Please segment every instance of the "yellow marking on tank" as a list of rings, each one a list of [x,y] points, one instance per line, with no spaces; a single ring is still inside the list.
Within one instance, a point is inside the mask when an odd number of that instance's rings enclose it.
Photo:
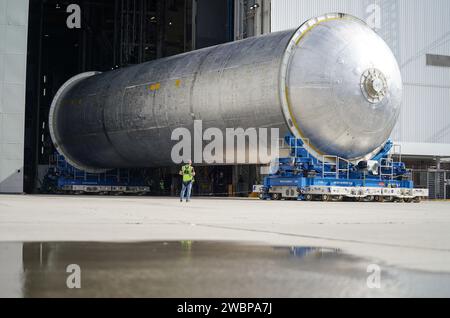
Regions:
[[[181,85],[181,80],[179,79],[178,78],[175,82],[176,87],[179,88]]]
[[[338,17],[325,19],[321,21],[319,21],[313,25],[311,26],[303,32],[302,33],[300,37],[296,40],[296,44],[297,46],[300,42],[308,32],[309,32],[314,28],[319,25],[326,22],[337,20],[341,20],[348,19],[348,18],[344,16],[345,17]]]
[[[160,83],[155,83],[151,85],[150,84],[150,89],[151,91],[155,91],[160,89],[161,85]]]

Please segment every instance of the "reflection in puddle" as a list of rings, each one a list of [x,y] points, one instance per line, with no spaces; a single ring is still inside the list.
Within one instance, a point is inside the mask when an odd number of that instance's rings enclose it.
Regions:
[[[374,262],[344,254],[340,250],[303,247],[276,247],[218,242],[185,242],[117,243],[0,243],[0,296],[7,297],[281,297],[403,297],[450,296],[450,275],[408,271],[381,266],[381,289],[371,289],[367,288],[367,267]],[[80,265],[81,289],[68,289],[66,282],[71,273],[65,271],[70,264]]]

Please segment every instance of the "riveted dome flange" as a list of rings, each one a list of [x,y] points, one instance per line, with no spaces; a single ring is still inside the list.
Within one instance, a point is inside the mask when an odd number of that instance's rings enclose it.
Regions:
[[[388,86],[386,78],[384,74],[380,70],[372,68],[374,69],[369,69],[364,72],[361,77],[361,90],[366,99],[371,103],[375,104],[380,102],[384,99],[387,94],[388,90]]]

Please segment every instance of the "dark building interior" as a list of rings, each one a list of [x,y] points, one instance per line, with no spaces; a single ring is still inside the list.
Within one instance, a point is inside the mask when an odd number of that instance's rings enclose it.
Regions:
[[[52,100],[58,89],[72,76],[88,71],[107,71],[115,68],[119,68],[226,42],[233,40],[234,13],[233,0],[60,0],[30,0],[27,73],[24,187],[26,193],[34,193],[40,188],[41,176],[49,164],[55,152],[48,129],[48,116]],[[169,169],[148,170],[153,182],[165,183],[164,192],[174,193],[174,172]],[[199,173],[207,176],[224,174],[227,183],[231,182],[231,167],[216,167],[211,170]],[[80,8],[80,26],[71,24],[74,4]],[[221,188],[220,192],[226,192],[226,188]]]

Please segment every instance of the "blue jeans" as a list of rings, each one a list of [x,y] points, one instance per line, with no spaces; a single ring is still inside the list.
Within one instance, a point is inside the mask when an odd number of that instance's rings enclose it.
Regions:
[[[183,199],[186,195],[186,201],[189,201],[191,196],[192,188],[192,182],[186,183],[183,182],[182,185],[182,189],[180,195],[180,200],[184,200]]]

